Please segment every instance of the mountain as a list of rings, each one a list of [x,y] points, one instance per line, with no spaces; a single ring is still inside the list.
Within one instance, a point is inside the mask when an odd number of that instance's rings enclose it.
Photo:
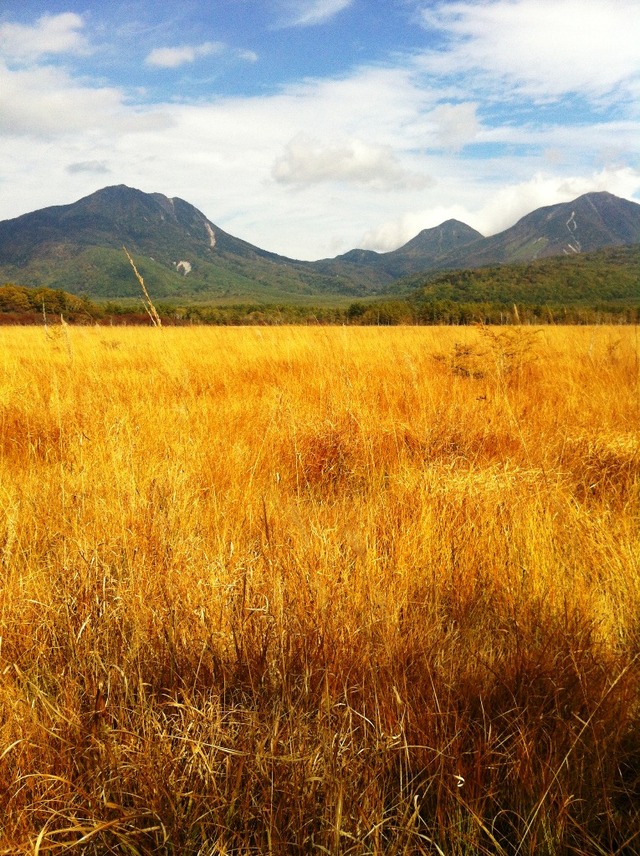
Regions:
[[[474,241],[482,239],[482,235],[462,222],[451,219],[434,228],[424,230],[400,248],[386,253],[380,253],[359,249],[352,250],[335,258],[313,263],[317,270],[338,275],[345,272],[345,267],[366,268],[376,272],[380,276],[394,280],[406,275],[437,266],[441,259],[446,259]]]
[[[591,252],[607,247],[640,243],[640,205],[604,192],[585,194],[572,202],[540,208],[522,218],[512,227],[492,237],[479,239],[437,261],[440,268],[480,267],[485,265],[527,261],[559,255],[574,255]]]
[[[26,263],[43,254],[66,256],[92,246],[111,247],[119,250],[127,242],[140,254],[154,253],[161,262],[175,266],[177,257],[192,255],[205,257],[216,249],[243,257],[259,254],[266,258],[277,258],[227,234],[211,223],[198,209],[178,198],[170,199],[158,193],[149,194],[121,185],[105,188],[70,205],[52,207],[0,223],[0,263]]]
[[[398,250],[381,254],[360,250],[354,250],[334,260],[315,263],[327,269],[339,270],[338,261],[360,265],[397,279],[413,273],[481,267],[489,265],[525,262],[560,255],[574,255],[591,252],[610,246],[619,246],[640,243],[640,205],[604,192],[585,194],[572,202],[538,209],[522,218],[512,227],[491,237],[485,237],[459,221],[451,220],[434,229],[425,230]]]
[[[121,186],[106,187],[72,204],[47,208],[0,223],[0,282],[47,286],[96,297],[139,296],[139,287],[122,249],[123,245],[131,252],[153,298],[171,297],[188,299],[221,297],[276,301],[318,295],[357,295],[398,293],[397,280],[414,274],[525,261],[556,255],[576,255],[609,246],[640,243],[640,205],[603,192],[584,195],[570,203],[537,209],[500,234],[487,238],[460,221],[450,220],[435,228],[424,230],[399,249],[384,254],[358,248],[335,258],[312,262],[298,261],[263,250],[225,232],[187,201]]]
[[[313,276],[304,265],[260,249],[228,234],[207,219],[202,212],[180,198],[169,198],[158,193],[149,194],[121,185],[105,188],[69,205],[51,207],[0,223],[0,279],[8,279],[99,296],[138,296],[139,288],[123,251],[123,245],[133,254],[148,285],[156,296],[176,296],[202,293],[223,294],[228,291],[243,295],[255,292],[257,285],[286,293],[312,293],[334,287],[334,281],[324,282],[322,276]]]

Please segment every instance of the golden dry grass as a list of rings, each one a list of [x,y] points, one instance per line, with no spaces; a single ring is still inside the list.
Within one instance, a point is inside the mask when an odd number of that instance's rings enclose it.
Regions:
[[[0,853],[173,854],[320,853],[343,854],[627,854],[640,850],[640,395],[636,328],[392,329],[85,329],[0,329]]]

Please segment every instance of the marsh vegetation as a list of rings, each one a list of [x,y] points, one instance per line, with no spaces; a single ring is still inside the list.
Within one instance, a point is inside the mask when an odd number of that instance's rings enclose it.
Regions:
[[[640,848],[640,396],[637,327],[123,329],[65,326],[0,330],[0,853],[167,854],[331,853],[336,854],[630,854]]]

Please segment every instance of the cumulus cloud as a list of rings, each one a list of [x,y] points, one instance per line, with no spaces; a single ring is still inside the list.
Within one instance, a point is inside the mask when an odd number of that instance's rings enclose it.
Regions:
[[[282,26],[311,26],[324,23],[351,5],[354,0],[284,0],[281,4],[283,18],[281,22]]]
[[[141,107],[130,104],[122,90],[115,87],[93,86],[85,81],[78,81],[63,69],[47,65],[11,70],[0,62],[0,137],[26,137],[48,139],[75,137],[86,142],[97,135],[114,145],[119,134],[135,134],[164,131],[173,125],[172,105]]]
[[[12,60],[23,61],[33,61],[45,56],[60,54],[79,54],[88,52],[88,45],[82,33],[84,22],[80,15],[73,13],[65,13],[56,15],[42,15],[33,26],[11,23],[0,24],[0,53]]]
[[[430,180],[425,176],[413,173],[403,168],[390,147],[368,144],[356,139],[340,144],[328,145],[302,134],[297,136],[287,144],[284,154],[275,161],[272,170],[272,176],[277,182],[300,187],[329,182],[341,182],[364,185],[377,189],[392,190],[429,186]]]
[[[522,92],[542,97],[558,96],[565,93],[577,92],[589,95],[601,95],[625,82],[637,81],[640,70],[637,21],[640,14],[640,3],[636,0],[528,0],[490,0],[480,3],[464,0],[454,3],[440,2],[422,11],[423,22],[429,28],[442,31],[450,38],[445,50],[425,53],[422,67],[432,72],[451,75],[474,71],[487,75],[475,81],[486,86],[487,77],[497,78]]]
[[[145,65],[161,68],[176,68],[182,65],[191,63],[203,57],[219,54],[224,51],[224,44],[217,42],[206,42],[199,45],[186,45],[174,47],[154,48],[145,59]]]

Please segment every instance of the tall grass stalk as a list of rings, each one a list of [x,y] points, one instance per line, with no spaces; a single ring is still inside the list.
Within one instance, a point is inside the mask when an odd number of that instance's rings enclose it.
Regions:
[[[127,249],[123,245],[123,249],[130,263],[136,277],[141,287],[143,294],[143,303],[152,323],[153,326],[158,328],[162,326],[162,321],[152,301],[145,285],[143,277],[140,274],[132,258]]]

